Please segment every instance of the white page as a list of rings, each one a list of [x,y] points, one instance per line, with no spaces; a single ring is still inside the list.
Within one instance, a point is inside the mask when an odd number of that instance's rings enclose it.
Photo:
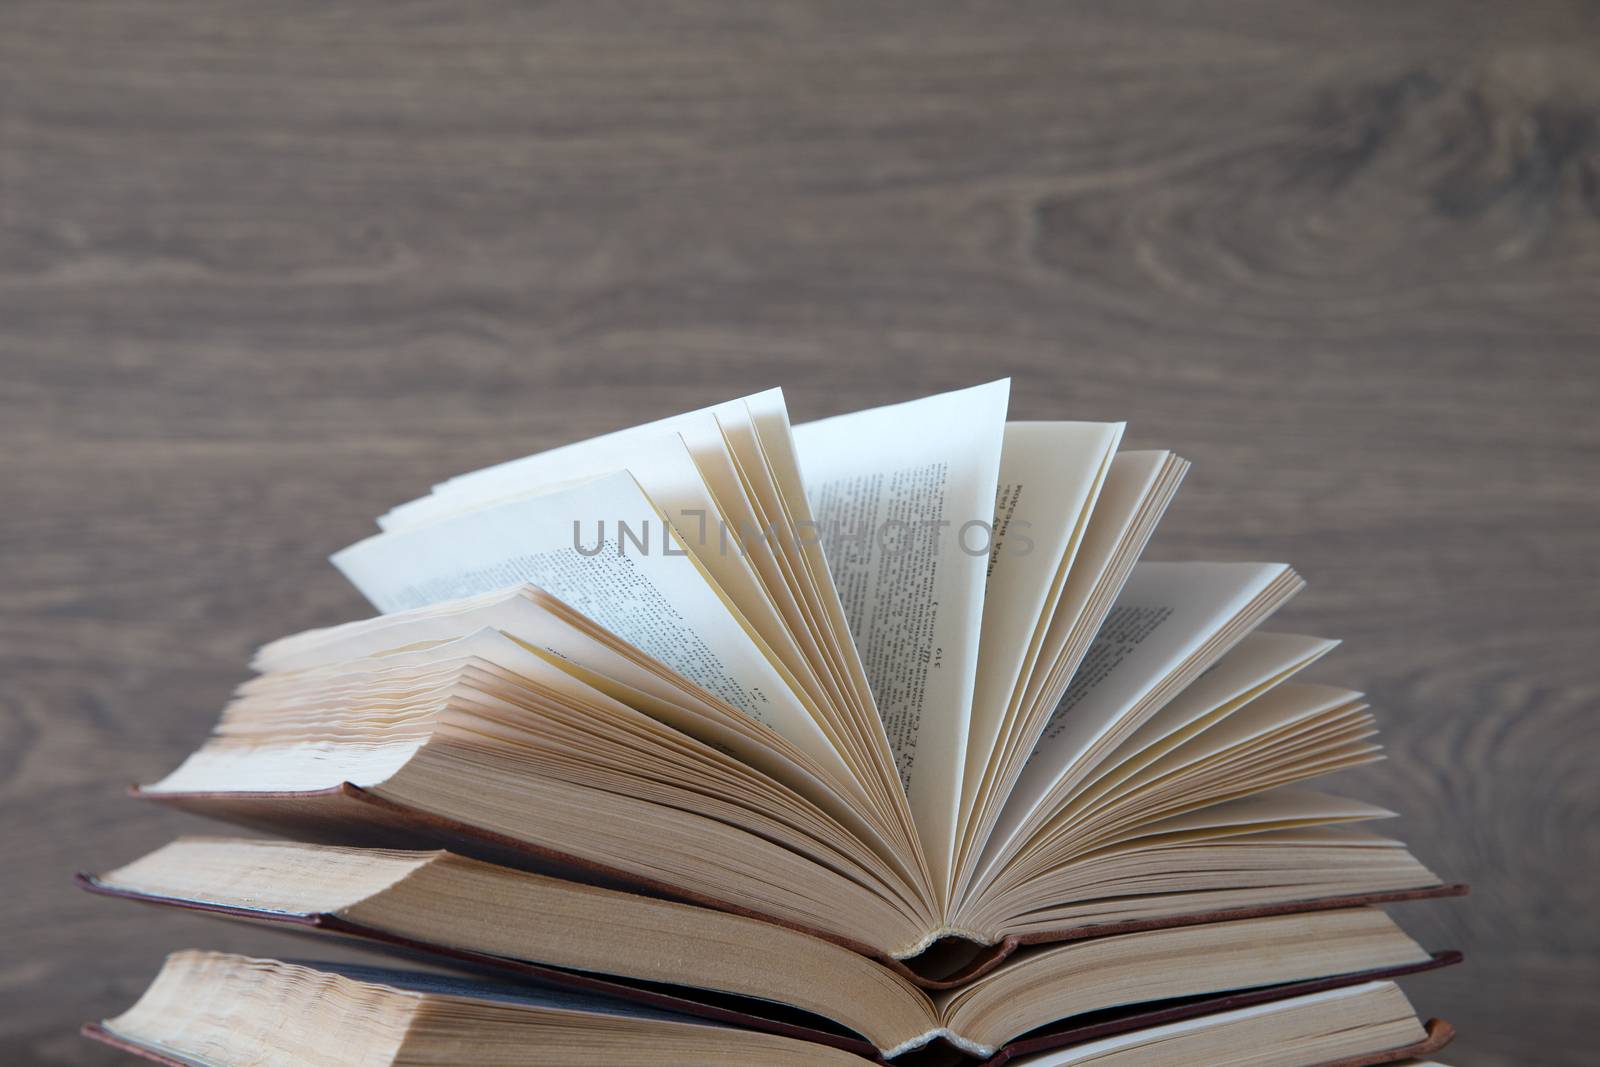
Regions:
[[[833,576],[905,786],[915,822],[937,879],[946,884],[950,873],[982,617],[989,544],[1009,391],[1009,379],[977,387],[797,426],[794,435],[807,492]]]
[[[809,674],[809,668],[759,577],[739,545],[719,529],[725,512],[689,439],[677,432],[629,432],[591,443],[585,442],[501,465],[451,491],[443,492],[402,505],[377,521],[386,532],[412,530],[482,508],[498,506],[568,488],[600,476],[626,470],[635,479],[651,502],[674,526],[684,544],[793,673]],[[720,437],[713,418],[709,414],[695,439],[703,443],[706,429]],[[691,416],[679,416],[677,421],[690,422]]]
[[[963,788],[963,811],[970,811],[1001,732],[1002,724],[1014,701],[1024,666],[1042,641],[1084,533],[1098,491],[1105,478],[1125,423],[1009,422],[1005,427],[996,506],[995,543],[990,556]]]
[[[984,855],[989,863],[1009,849],[1032,813],[1093,747],[1164,680],[1197,652],[1289,568],[1283,564],[1235,563],[1138,563],[1040,737],[1000,815]]]
[[[397,506],[377,521],[382,529],[398,529],[418,525],[521,490],[528,485],[552,484],[568,479],[623,469],[646,458],[662,440],[713,423],[717,415],[744,410],[744,400],[734,400],[657,420],[458,475],[434,486],[431,495]],[[774,389],[748,397],[766,404],[782,404],[781,390]]]
[[[534,583],[652,657],[782,734],[846,782],[855,780],[788,677],[753,632],[677,543],[666,541],[662,520],[632,477],[619,472],[550,494],[480,509],[407,530],[379,534],[334,554],[333,562],[381,612],[398,611],[527,582]],[[619,535],[618,524],[625,522],[635,538],[643,532],[648,547]],[[605,522],[605,543],[596,554],[598,527]]]

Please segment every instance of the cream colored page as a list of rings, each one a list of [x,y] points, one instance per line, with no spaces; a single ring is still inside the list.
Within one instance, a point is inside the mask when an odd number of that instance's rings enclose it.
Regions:
[[[765,611],[772,612],[770,625],[783,627],[782,635],[768,639],[773,648],[782,648],[786,666],[805,685],[817,707],[835,723],[865,766],[868,759],[854,725],[867,718],[857,696],[820,644],[818,623],[802,602],[804,592],[787,555],[787,545],[794,533],[780,511],[770,512],[757,487],[766,487],[770,472],[756,442],[752,416],[743,401],[720,405],[712,419],[685,432],[685,439],[707,478],[732,536],[716,530],[714,557],[736,555],[761,585]]]
[[[744,507],[757,523],[754,534],[741,540],[809,659],[837,705],[866,719],[863,696],[845,670],[837,648],[829,639],[828,620],[821,610],[813,581],[796,542],[797,529],[789,507],[780,494],[771,460],[763,448],[753,412],[742,404],[741,418],[716,418],[729,459],[730,493],[737,491]],[[782,423],[786,435],[788,426],[786,414]]]
[[[746,422],[728,422],[731,448],[740,460],[777,533],[776,544],[804,607],[809,632],[816,641],[822,663],[845,697],[844,708],[866,756],[861,774],[870,780],[915,849],[919,868],[926,867],[904,789],[899,784],[894,758],[838,594],[826,562],[802,478],[790,420],[780,391],[773,390],[745,398]]]
[[[1193,835],[1207,839],[1225,836],[1259,833],[1274,830],[1393,818],[1395,812],[1377,805],[1300,787],[1282,787],[1267,792],[1208,806],[1167,818],[1141,828],[1142,836]]]
[[[1007,715],[994,748],[995,757],[964,830],[961,861],[965,879],[970,877],[975,854],[992,835],[993,824],[1052,708],[1045,699],[1049,693],[1060,695],[1092,635],[1091,606],[1095,615],[1106,611],[1117,591],[1107,579],[1107,572],[1132,550],[1130,535],[1172,455],[1164,451],[1116,452],[1094,502],[1088,523],[1037,649],[1024,666],[1012,715]]]
[[[301,671],[389,653],[412,646],[455,639],[484,627],[493,627],[568,658],[583,660],[581,652],[574,656],[570,638],[577,635],[570,625],[554,617],[524,596],[520,587],[509,587],[490,597],[471,597],[441,605],[404,610],[363,620],[361,625],[330,628],[321,640],[277,648],[281,642],[264,647],[257,657],[262,669],[276,672]]]
[[[1229,749],[1256,741],[1273,732],[1342,709],[1346,712],[1362,707],[1360,692],[1330,686],[1290,682],[1275,688],[1203,731],[1153,766],[1156,774],[1201,762]]]
[[[1095,804],[1201,730],[1209,719],[1228,715],[1257,699],[1336,645],[1335,641],[1289,634],[1251,633],[1116,747],[1116,749],[1076,791],[1073,800],[1052,821],[1061,822],[1086,805]]]
[[[745,398],[746,411],[765,465],[772,478],[776,498],[774,502],[792,536],[792,550],[799,568],[804,572],[804,588],[819,613],[824,635],[832,656],[842,665],[859,702],[876,716],[876,708],[860,657],[851,635],[840,598],[829,571],[802,478],[794,436],[781,390],[771,390]]]
[[[487,601],[469,597],[461,611],[440,611],[437,607],[416,609],[368,620],[368,626],[330,635],[326,641],[273,657],[269,668],[275,671],[298,671],[370,657],[392,658],[398,650],[453,641],[486,627],[504,634],[519,644],[548,651],[564,663],[611,680],[665,702],[697,708],[703,703],[549,611],[537,598],[533,585],[509,588]],[[678,724],[680,729],[697,736],[711,728],[704,714]],[[724,729],[706,740],[726,748],[739,743]]]
[[[610,700],[602,693],[534,653],[499,630],[491,627],[482,627],[426,648],[395,653],[362,664],[378,670],[422,667],[463,661],[476,658],[510,672],[529,682],[578,702],[597,702]]]
[[[795,441],[810,503],[833,576],[893,751],[931,867],[940,881],[949,879],[982,617],[989,544],[987,528],[993,514],[1010,381],[1001,382],[798,426]]]
[[[469,598],[466,609],[442,614],[423,608],[375,618],[367,628],[352,630],[292,655],[278,657],[272,669],[283,671],[305,670],[379,656],[385,662],[397,662],[408,653],[394,651],[427,645],[432,650],[456,645],[460,638],[485,630],[502,636],[522,651],[518,663],[545,662],[528,648],[548,650],[562,674],[579,674],[585,684],[642,711],[681,732],[712,745],[795,790],[852,829],[889,859],[895,855],[880,831],[863,822],[859,803],[844,798],[860,794],[855,782],[831,783],[813,762],[799,759],[775,737],[755,728],[727,724],[721,711],[699,695],[664,680],[546,609],[529,587],[516,587],[491,599]],[[496,660],[502,666],[516,670],[516,663]],[[549,665],[539,667],[541,677]]]
[[[412,529],[375,535],[334,555],[333,562],[381,612],[397,611],[526,582],[537,584],[608,630],[739,709],[773,728],[848,781],[854,778],[769,653],[679,545],[668,537],[661,519],[631,476],[618,472],[556,493],[472,511]]]
[[[1082,542],[1029,677],[1024,680],[1021,706],[1028,707],[1039,698],[1052,666],[1062,657],[1077,623],[1137,517],[1141,503],[1152,492],[1170,453],[1162,451],[1119,452],[1113,459]]]
[[[990,556],[963,785],[963,814],[970,811],[1016,692],[1023,667],[1061,593],[1091,509],[1124,428],[1122,423],[1042,422],[1010,422],[1005,427],[994,522],[994,542]]]
[[[1326,1011],[1329,1006],[1354,1002],[1359,998],[1392,996],[1400,1007],[1407,1006],[1397,987],[1388,981],[1371,983],[1311,994],[1139,1030],[1017,1060],[1017,1067],[1074,1067],[1081,1064],[1104,1064],[1109,1067],[1139,1064],[1196,1063],[1196,1059],[1221,1050],[1197,1043],[1190,1047],[1177,1042],[1203,1040],[1202,1035],[1238,1029],[1249,1041],[1238,1062],[1259,1066],[1291,1062],[1292,1050],[1277,1058],[1260,1046],[1261,1034],[1273,1032],[1262,1028],[1263,1020],[1286,1019],[1304,1014],[1305,1021],[1295,1017],[1293,1022],[1278,1024],[1277,1031],[1285,1035],[1289,1051],[1295,1047],[1289,1038],[1302,1040],[1315,1031],[1320,1018],[1307,1013]],[[1162,1046],[1171,1046],[1163,1055]]]
[[[1247,607],[1287,567],[1282,564],[1228,563],[1140,563],[1134,570],[1041,735],[1003,809],[985,854],[992,856],[1007,847],[1032,812],[1086,753],[1166,678]]]
[[[706,700],[664,680],[548,610],[537,598],[533,585],[508,589],[491,598],[468,598],[459,612],[424,608],[375,617],[362,627],[329,634],[325,641],[272,656],[267,668],[274,671],[302,671],[367,657],[392,656],[396,650],[452,640],[488,627],[523,645],[545,650],[582,671],[628,687],[665,704],[688,709],[690,716],[666,720],[677,728],[732,753],[810,796],[817,784],[789,758],[775,753],[769,742],[740,734],[718,723],[719,712]]]
[[[1248,635],[1119,746],[1119,752],[1132,754],[1184,729],[1208,714],[1275,682],[1280,682],[1338,645],[1336,640],[1281,633],[1256,632]]]

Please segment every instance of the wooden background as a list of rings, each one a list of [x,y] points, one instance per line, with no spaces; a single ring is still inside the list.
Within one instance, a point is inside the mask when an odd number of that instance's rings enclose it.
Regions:
[[[297,951],[269,935],[80,896],[68,875],[121,862],[195,824],[121,798],[124,783],[160,776],[199,740],[258,642],[363,610],[324,557],[367,532],[372,516],[450,473],[780,383],[801,419],[1014,374],[1017,417],[1128,418],[1132,444],[1177,448],[1197,465],[1152,550],[1153,556],[1290,559],[1312,582],[1281,625],[1348,639],[1318,676],[1367,688],[1386,723],[1392,759],[1352,787],[1405,813],[1397,828],[1438,871],[1476,883],[1469,901],[1409,907],[1401,918],[1427,943],[1467,949],[1469,966],[1410,983],[1418,1007],[1461,1024],[1452,1064],[1592,1063],[1600,942],[1600,610],[1600,18],[1596,4],[1107,3],[348,3],[6,2],[0,6],[0,799],[3,822],[0,1061],[110,1063],[74,1027],[127,1006],[171,946]]]

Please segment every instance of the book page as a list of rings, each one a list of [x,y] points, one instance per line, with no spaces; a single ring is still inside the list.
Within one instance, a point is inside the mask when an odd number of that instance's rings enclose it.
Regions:
[[[411,529],[379,534],[336,553],[333,562],[380,611],[393,612],[527,582],[535,583],[597,623],[720,698],[776,730],[847,782],[855,779],[777,661],[681,546],[630,475],[619,472],[550,494],[478,509]]]
[[[705,471],[715,469],[704,454],[706,429],[715,434],[714,449],[721,449],[721,437],[711,416],[705,416],[709,424],[688,437],[678,432],[636,430],[527,457],[464,477],[461,483],[444,483],[451,488],[400,506],[378,519],[380,527],[389,533],[415,529],[476,510],[549,493],[625,469],[677,532],[683,547],[691,552],[790,670],[803,675],[810,669],[735,533],[747,525],[737,508],[728,515],[715,489]],[[679,416],[676,422],[691,423],[691,416]],[[701,455],[690,443],[699,443]]]
[[[964,895],[970,887],[976,863],[1023,766],[1047,720],[1141,550],[1186,464],[1166,452],[1115,452],[1097,493],[1047,622],[1024,664],[1013,694],[1013,705],[1002,719],[986,770],[967,811],[958,848],[957,892]]]
[[[949,878],[974,683],[1009,383],[1001,382],[797,426],[794,435],[807,492],[829,567],[874,695],[930,864],[941,884]]]
[[[1074,670],[1076,665],[1062,660],[1103,579],[1126,546],[1145,503],[1155,491],[1170,453],[1163,451],[1117,452],[1106,476],[1049,627],[1023,685],[1019,706],[1032,710],[1045,696],[1048,685],[1061,683],[1056,669]],[[1025,737],[1019,743],[1031,743]]]
[[[1123,742],[1108,766],[1160,744],[1216,713],[1237,707],[1264,694],[1336,647],[1337,640],[1290,634],[1257,632],[1248,635]]]
[[[1141,835],[1147,837],[1166,837],[1179,834],[1194,840],[1258,834],[1276,830],[1329,826],[1337,823],[1362,822],[1393,818],[1396,813],[1378,805],[1301,787],[1281,787],[1263,793],[1226,801],[1166,818],[1139,828]],[[1142,847],[1137,840],[1117,846],[1125,848]]]
[[[1013,839],[1068,772],[1157,686],[1219,633],[1288,568],[1282,564],[1230,563],[1163,563],[1139,562],[1049,720],[1004,807],[985,853],[990,861],[1017,843]]]
[[[406,970],[366,964],[321,961],[303,966],[350,979],[411,993],[492,1001],[526,1008],[624,1016],[631,1018],[682,1022],[713,1027],[727,1025],[713,1020],[678,1014],[640,1003],[588,990],[523,979],[508,981],[489,978],[461,976],[430,971]]]
[[[1202,730],[1263,696],[1336,646],[1337,641],[1289,634],[1255,632],[1247,636],[1124,740],[1075,791],[1075,796],[1051,822],[1058,823],[1122,784]]]
[[[871,688],[826,559],[803,479],[794,436],[781,391],[773,390],[744,398],[748,422],[730,433],[730,443],[737,456],[755,453],[748,466],[777,529],[777,541],[791,567],[814,634],[857,716],[868,758],[881,778],[898,815],[910,830],[911,818],[903,790],[896,785],[896,769]]]
[[[742,481],[722,424],[747,428],[751,417],[744,401],[736,400],[510,461],[443,482],[430,495],[397,507],[378,519],[380,528],[391,532],[415,528],[478,508],[507,503],[622,469],[630,472],[656,507],[673,524],[679,538],[808,695],[813,707],[827,713],[847,699],[823,662],[774,550],[774,540]],[[758,393],[766,404],[781,403],[781,391],[774,397]]]
[[[563,481],[625,469],[648,460],[651,451],[665,439],[681,436],[685,431],[713,424],[717,415],[743,409],[744,400],[735,400],[631,427],[454,476],[434,486],[430,495],[395,507],[377,520],[381,529],[392,530],[412,527],[527,490],[528,486],[553,485]],[[773,389],[747,399],[782,405],[781,390]]]
[[[494,593],[401,612],[289,638],[258,652],[258,660],[272,672],[294,672],[344,665],[361,657],[394,657],[401,650],[450,642],[487,627],[525,648],[547,652],[556,666],[609,696],[732,756],[795,790],[856,831],[863,840],[882,843],[882,832],[863,821],[854,783],[836,783],[772,731],[762,728],[682,679],[666,679],[551,609],[556,602],[537,586],[523,585]],[[891,846],[882,845],[884,855],[898,860]]]
[[[808,636],[818,644],[819,660],[831,670],[854,708],[877,730],[876,710],[817,538],[802,535],[815,529],[794,447],[789,419],[780,391],[773,390],[744,399],[744,420],[719,418],[730,449],[748,483],[755,507],[763,517],[776,558],[796,594]]]
[[[962,819],[970,814],[1007,716],[1014,711],[1024,666],[1037,652],[1060,596],[1125,424],[1117,423],[1045,422],[1009,422],[1005,427],[977,668],[963,786]]]
[[[1366,708],[1360,692],[1333,686],[1310,683],[1287,682],[1263,694],[1217,722],[1209,724],[1161,759],[1151,764],[1151,776],[1161,776],[1178,767],[1197,764],[1229,750],[1245,746],[1275,733],[1320,717],[1319,727],[1335,722],[1338,727],[1339,741],[1365,745],[1365,737],[1350,737],[1354,733],[1366,733],[1376,728],[1366,722]],[[1304,763],[1307,748],[1320,756],[1321,739],[1302,732],[1295,735],[1295,745],[1301,746],[1299,760]]]
[[[1105,599],[1118,593],[1105,580],[1121,564],[1131,566],[1125,555],[1137,556],[1143,545],[1132,543],[1146,508],[1162,482],[1163,472],[1173,456],[1165,451],[1138,451],[1114,454],[1079,548],[1036,657],[1027,666],[1017,707],[1026,710],[1031,731],[1043,730],[1042,706],[1077,667],[1077,656],[1086,650],[1087,627],[1098,627],[1098,611],[1110,611]],[[1003,734],[1001,743],[1013,758],[1020,746],[1030,750],[1036,738],[1025,734]]]
[[[1018,1060],[1017,1067],[1066,1067],[1094,1063],[1112,1067],[1220,1062],[1232,1049],[1247,1050],[1251,1058],[1239,1057],[1241,1063],[1286,1063],[1305,1048],[1321,1049],[1313,1041],[1329,1034],[1361,1034],[1360,1027],[1390,1021],[1395,1029],[1410,1025],[1392,1040],[1382,1035],[1368,1039],[1376,1048],[1399,1047],[1425,1036],[1414,1017],[1403,1021],[1398,1014],[1409,1010],[1409,1004],[1392,981],[1370,983],[1309,994],[1142,1029]],[[1330,1037],[1327,1054],[1311,1053],[1313,1062],[1344,1059],[1371,1062],[1356,1055],[1366,1050],[1357,1036],[1354,1047],[1333,1044]],[[1337,1013],[1329,1008],[1343,1003],[1351,1006]],[[1373,1001],[1378,1007],[1366,1008],[1366,1001]]]

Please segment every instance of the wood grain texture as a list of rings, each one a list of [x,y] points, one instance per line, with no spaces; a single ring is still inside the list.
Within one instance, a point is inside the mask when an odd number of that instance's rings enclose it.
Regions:
[[[372,516],[454,472],[777,383],[803,418],[1013,374],[1018,417],[1128,418],[1132,444],[1174,446],[1197,465],[1152,550],[1153,556],[1290,559],[1312,582],[1281,625],[1347,639],[1317,676],[1369,690],[1388,733],[1391,761],[1346,786],[1405,813],[1397,828],[1438,871],[1476,884],[1469,901],[1407,908],[1401,918],[1430,946],[1465,948],[1468,966],[1409,983],[1419,1009],[1459,1024],[1452,1064],[1590,1063],[1600,964],[1600,606],[1600,10],[1589,4],[1124,3],[251,3],[8,1],[0,10],[0,802],[4,809],[0,1061],[113,1063],[74,1028],[128,1005],[169,947],[297,952],[268,934],[135,910],[73,893],[70,873],[118,864],[193,824],[119,798],[123,784],[160,775],[198,741],[258,642],[363,610],[324,557],[369,530]]]

